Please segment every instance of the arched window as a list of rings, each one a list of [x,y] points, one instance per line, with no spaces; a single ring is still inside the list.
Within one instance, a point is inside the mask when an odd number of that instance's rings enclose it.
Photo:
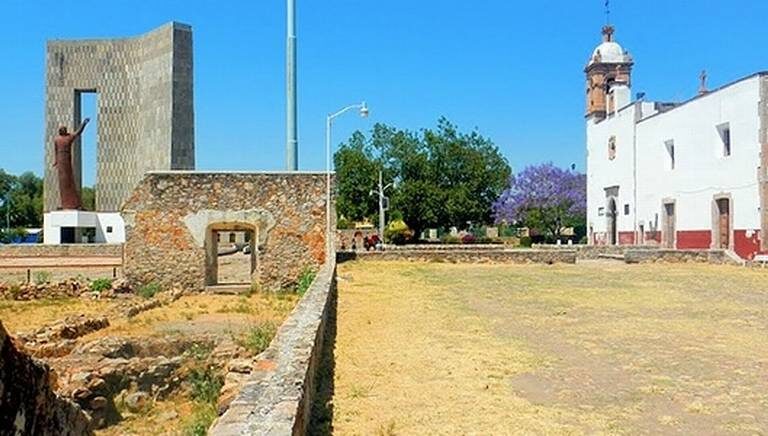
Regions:
[[[609,139],[608,144],[608,156],[609,160],[614,160],[616,157],[616,137],[612,135]]]

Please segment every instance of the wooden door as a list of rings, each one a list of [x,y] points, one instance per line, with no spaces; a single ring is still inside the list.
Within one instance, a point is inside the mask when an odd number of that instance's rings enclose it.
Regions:
[[[718,212],[718,220],[719,244],[719,248],[724,249],[728,249],[730,245],[730,207],[728,199],[717,200]]]
[[[664,243],[664,247],[672,249],[675,248],[675,203],[668,203],[664,205],[664,226],[663,233]]]

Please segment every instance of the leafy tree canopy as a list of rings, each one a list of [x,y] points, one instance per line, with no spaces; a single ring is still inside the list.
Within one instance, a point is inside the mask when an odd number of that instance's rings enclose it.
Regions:
[[[584,225],[586,210],[586,175],[560,168],[551,163],[527,166],[523,171],[509,179],[509,186],[493,205],[494,214],[497,222],[515,223],[525,225],[531,228],[543,231],[551,236],[558,237],[562,234],[563,228]]]
[[[367,218],[374,220],[378,213],[378,199],[369,193],[377,187],[379,171],[382,171],[385,185],[396,181],[396,186],[386,192],[391,199],[391,213],[397,213],[416,234],[427,228],[456,226],[465,229],[469,222],[486,223],[492,220],[491,205],[505,187],[510,174],[509,164],[491,140],[474,131],[467,133],[461,132],[445,118],[441,118],[435,129],[426,129],[417,133],[377,123],[368,136],[358,131],[336,152],[334,159],[337,171],[337,212],[352,221]]]

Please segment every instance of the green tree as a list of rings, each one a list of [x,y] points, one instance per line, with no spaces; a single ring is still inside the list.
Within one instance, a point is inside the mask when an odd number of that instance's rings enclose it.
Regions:
[[[416,133],[380,124],[375,124],[369,138],[357,131],[336,154],[338,212],[352,219],[373,218],[378,214],[377,198],[369,196],[369,192],[376,187],[379,169],[383,171],[384,184],[397,180],[397,187],[386,193],[391,199],[391,213],[401,214],[405,222],[417,235],[426,228],[456,226],[464,229],[469,221],[480,223],[491,223],[491,205],[505,187],[510,174],[509,165],[493,142],[476,132],[462,133],[445,118],[440,118],[436,129]]]
[[[6,200],[0,210],[0,216],[4,225],[6,214],[9,210],[11,228],[30,227],[42,227],[43,193],[43,180],[31,172],[26,172],[18,176],[13,176],[0,169],[0,198]]]
[[[371,148],[366,145],[365,136],[358,132],[352,135],[348,143],[342,145],[333,157],[337,173],[336,179],[337,199],[337,214],[344,217],[350,221],[360,221],[366,218],[370,218],[377,205],[376,200],[370,193],[376,181],[379,166],[372,154]]]
[[[95,190],[91,187],[87,187],[83,186],[81,190],[81,197],[83,210],[90,211],[95,211]]]

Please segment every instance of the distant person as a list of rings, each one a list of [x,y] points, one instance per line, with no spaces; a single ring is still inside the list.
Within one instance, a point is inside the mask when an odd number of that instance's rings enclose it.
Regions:
[[[60,199],[60,208],[66,210],[78,210],[82,209],[81,199],[75,183],[72,165],[72,144],[79,138],[83,132],[90,119],[86,118],[79,127],[73,134],[68,133],[67,126],[61,126],[58,131],[58,135],[54,139],[55,150],[53,167],[57,167],[59,185]]]

